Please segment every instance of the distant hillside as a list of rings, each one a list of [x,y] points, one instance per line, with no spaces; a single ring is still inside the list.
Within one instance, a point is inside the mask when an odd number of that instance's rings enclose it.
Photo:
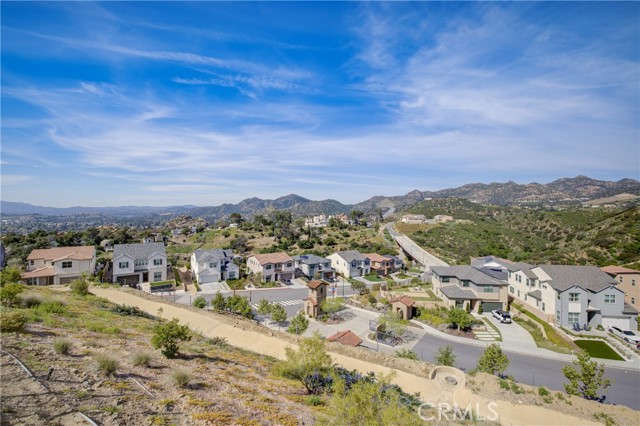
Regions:
[[[411,208],[407,212],[423,214],[429,217],[439,214],[446,214],[458,219],[467,219],[468,223],[451,223],[436,225],[407,227],[407,231],[418,244],[432,251],[451,263],[464,264],[469,262],[470,258],[491,254],[517,261],[558,264],[632,265],[640,261],[640,207],[611,209],[573,208],[557,210],[532,209],[507,206],[486,206],[459,199],[435,199],[421,202]]]
[[[143,216],[157,214],[184,214],[196,207],[192,205],[160,207],[142,206],[97,207],[82,207],[82,206],[63,208],[37,206],[26,203],[4,201],[0,201],[1,215],[36,215],[59,216],[90,214],[101,214],[115,216]]]

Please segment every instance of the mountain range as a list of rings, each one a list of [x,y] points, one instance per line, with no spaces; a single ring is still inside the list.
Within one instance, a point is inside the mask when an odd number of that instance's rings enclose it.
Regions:
[[[396,196],[376,196],[364,201],[350,205],[331,199],[319,201],[310,200],[295,194],[291,194],[272,200],[253,198],[246,199],[236,204],[223,204],[219,206],[203,207],[189,205],[161,207],[130,206],[112,207],[79,207],[60,208],[36,206],[25,203],[1,201],[1,216],[30,215],[59,216],[86,215],[104,215],[116,217],[166,216],[187,215],[204,218],[209,221],[221,220],[234,212],[247,216],[258,214],[265,214],[275,210],[288,210],[295,216],[347,213],[353,210],[372,212],[378,209],[383,212],[390,210],[400,211],[428,198],[460,198],[483,204],[506,205],[542,205],[577,204],[591,200],[625,194],[640,196],[640,182],[633,179],[624,179],[617,181],[602,181],[583,176],[572,178],[562,178],[547,184],[532,183],[520,184],[511,181],[504,183],[473,183],[458,187],[434,191],[424,191],[414,190],[404,195]]]

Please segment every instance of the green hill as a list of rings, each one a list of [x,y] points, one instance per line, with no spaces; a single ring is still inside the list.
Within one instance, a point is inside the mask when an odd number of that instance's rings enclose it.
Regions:
[[[409,235],[422,246],[431,250],[449,262],[459,264],[468,263],[471,257],[483,256],[491,254],[517,261],[535,263],[615,265],[633,265],[640,262],[640,207],[622,209],[586,208],[574,208],[562,210],[549,210],[476,204],[462,199],[437,199],[422,202],[409,209],[410,213],[423,214],[429,217],[439,214],[449,215],[462,222],[420,226]]]

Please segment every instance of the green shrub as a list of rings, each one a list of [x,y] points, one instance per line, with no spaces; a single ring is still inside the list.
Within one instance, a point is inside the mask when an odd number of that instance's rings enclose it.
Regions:
[[[369,294],[368,297],[368,301],[370,304],[374,304],[377,303],[377,299],[376,298],[373,294]]]
[[[373,284],[372,287],[372,292],[376,292],[380,291],[381,285],[379,284]]]
[[[325,401],[324,400],[321,396],[315,395],[309,395],[305,400],[305,404],[311,406],[321,406],[325,405]]]
[[[193,306],[197,308],[203,309],[207,306],[207,302],[205,298],[201,296],[198,296],[193,302]]]
[[[79,279],[72,282],[70,286],[71,293],[76,295],[85,296],[89,294],[89,283],[86,279],[82,278],[84,279]]]
[[[140,351],[134,353],[132,359],[132,364],[135,366],[149,367],[152,359],[152,356],[148,353]]]
[[[111,312],[123,316],[134,316],[146,318],[153,318],[152,316],[143,311],[138,308],[133,306],[121,305],[115,305],[108,310]]]
[[[27,295],[22,297],[21,301],[21,305],[26,308],[32,308],[36,307],[42,303],[42,298],[36,295]]]
[[[54,341],[54,349],[56,353],[63,355],[67,355],[70,351],[72,345],[70,341],[63,339],[59,339]]]
[[[2,311],[0,314],[0,332],[14,332],[19,333],[24,332],[26,325],[28,321],[28,317],[22,312],[18,311]]]
[[[0,305],[7,307],[12,307],[18,304],[19,300],[20,302],[19,295],[24,291],[24,286],[20,284],[14,283],[9,283],[0,288]]]
[[[161,349],[161,353],[167,358],[173,358],[177,357],[179,350],[179,341],[187,341],[191,340],[191,336],[190,331],[187,325],[179,325],[178,320],[175,318],[170,321],[162,324],[157,325],[154,329],[154,334],[152,337],[151,342],[154,348]]]
[[[483,312],[483,306],[481,302],[480,301],[478,308],[478,314],[482,314]]]
[[[539,387],[538,390],[538,394],[543,397],[550,395],[550,391],[544,387]]]
[[[67,309],[65,305],[62,301],[56,300],[49,300],[43,302],[36,308],[38,312],[50,314],[67,314]]]
[[[418,358],[416,353],[409,349],[402,349],[395,351],[395,355],[400,358],[404,358],[408,359],[417,360]]]
[[[101,374],[108,376],[114,376],[116,373],[119,365],[117,360],[105,354],[100,354],[96,359],[97,371]]]
[[[176,370],[172,372],[171,377],[171,381],[177,386],[182,388],[186,387],[189,383],[190,379],[190,376],[186,371],[182,370]]]

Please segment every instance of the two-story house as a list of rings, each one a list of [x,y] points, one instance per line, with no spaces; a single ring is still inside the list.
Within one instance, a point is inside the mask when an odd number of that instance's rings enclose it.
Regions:
[[[39,249],[33,250],[27,258],[27,263],[26,272],[22,274],[22,279],[29,284],[38,285],[52,285],[67,284],[79,278],[84,274],[91,275],[94,273],[96,264],[96,251],[94,246],[77,246],[75,247],[58,247],[47,249]]]
[[[640,271],[618,266],[608,266],[601,268],[603,271],[612,277],[618,282],[617,286],[625,293],[625,302],[635,309],[640,311]]]
[[[374,253],[365,253],[364,255],[370,260],[371,270],[379,275],[385,276],[390,273],[394,272],[394,262],[391,258]]]
[[[234,255],[232,251],[227,249],[216,249],[204,250],[198,249],[191,255],[191,271],[198,283],[212,283],[239,278],[239,267],[233,261]]]
[[[114,245],[113,258],[113,282],[125,285],[136,286],[141,283],[165,281],[167,278],[167,260],[164,243],[155,243],[133,244],[118,244]]]
[[[465,309],[469,306],[470,310],[477,311],[481,302],[483,311],[499,309],[506,309],[508,301],[507,292],[507,282],[496,277],[495,271],[476,268],[468,265],[460,266],[431,266],[432,273],[433,292],[444,301],[447,306]]]
[[[355,250],[350,250],[346,251],[339,251],[327,257],[331,260],[331,265],[335,270],[336,272],[341,274],[345,277],[348,278],[364,276],[370,274],[371,270],[371,262],[369,258]]]
[[[296,272],[310,279],[333,280],[335,273],[331,266],[331,262],[329,259],[312,254],[306,254],[293,256],[295,264]]]
[[[569,328],[575,324],[593,327],[600,325],[605,328],[616,326],[626,329],[636,329],[638,311],[624,303],[624,293],[618,286],[617,281],[595,266],[561,265],[530,265],[522,263],[516,263],[508,266],[509,297],[523,304],[525,308],[548,322]]]
[[[283,252],[258,254],[252,256],[247,259],[247,267],[250,274],[262,274],[261,282],[275,282],[277,281],[288,282],[294,277],[295,267],[295,262],[289,255]]]

